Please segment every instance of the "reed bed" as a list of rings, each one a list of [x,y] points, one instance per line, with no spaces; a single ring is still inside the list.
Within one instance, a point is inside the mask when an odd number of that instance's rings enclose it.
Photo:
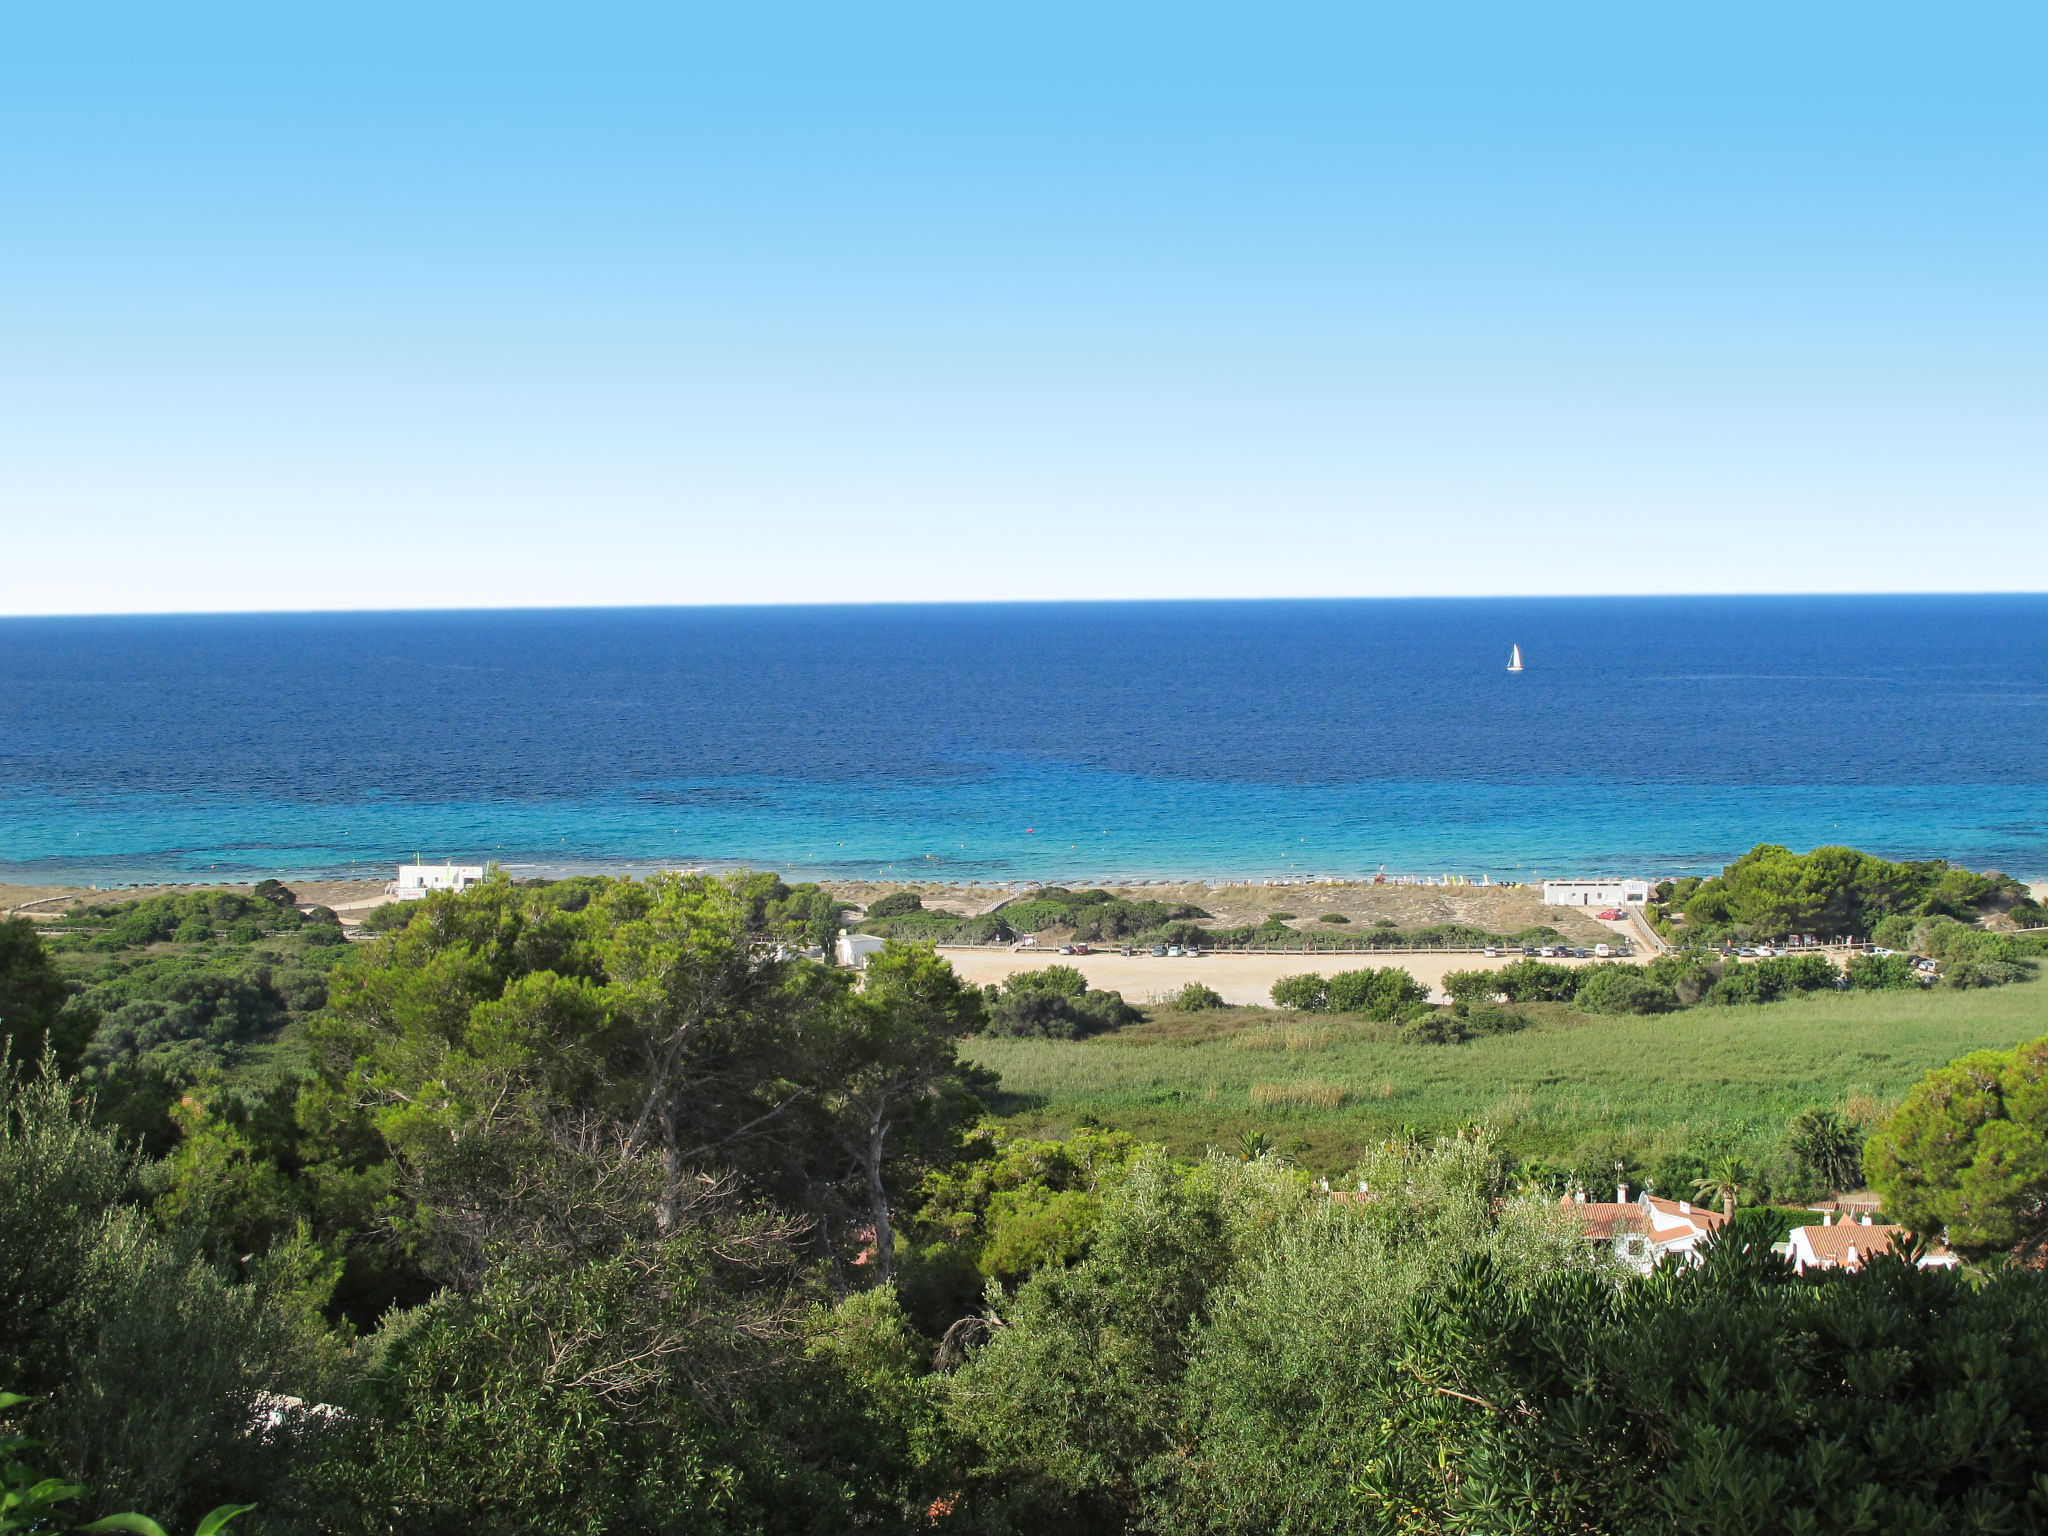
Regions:
[[[1349,1095],[1345,1086],[1318,1078],[1304,1078],[1280,1082],[1254,1082],[1249,1089],[1249,1101],[1252,1109],[1307,1110],[1335,1110],[1341,1107]]]

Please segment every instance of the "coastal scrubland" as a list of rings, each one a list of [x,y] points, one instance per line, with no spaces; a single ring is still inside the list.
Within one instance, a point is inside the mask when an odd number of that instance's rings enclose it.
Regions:
[[[2033,951],[1967,952],[1935,987],[1906,963],[1775,1003],[1757,978],[1803,979],[1807,960],[1719,966],[1708,986],[1597,987],[1569,968],[1521,961],[1444,1006],[1397,964],[1294,977],[1283,1008],[1234,1008],[1201,982],[1140,1008],[1060,962],[977,987],[926,945],[888,945],[859,975],[802,957],[837,914],[833,893],[760,876],[518,884],[497,876],[384,914],[355,937],[278,886],[105,904],[42,926],[0,921],[0,1012],[17,1036],[0,1067],[0,1391],[0,1447],[42,1526],[143,1506],[174,1527],[285,1533],[976,1531],[1470,1531],[1644,1536],[1672,1529],[1818,1529],[1844,1508],[1872,1530],[2029,1529],[2048,1468],[2048,1278],[2005,1257],[2043,1242],[2039,1092],[2048,1040],[1919,1074],[1976,1045],[2012,1046],[2041,1027]],[[1878,1194],[1981,1271],[1928,1271],[1874,1251],[1854,1272],[1800,1277],[1768,1247],[1802,1213],[1755,1209],[1759,1196],[1839,1189],[1872,1168]],[[1729,1234],[1638,1282],[1558,1198],[1564,1180],[1599,1197],[1602,1172],[1747,1205]]]
[[[1540,1161],[1611,1177],[1615,1158],[1644,1170],[1703,1146],[1728,1146],[1764,1159],[1796,1114],[1815,1104],[1844,1108],[1865,1119],[1883,1113],[1926,1070],[1974,1049],[2007,1048],[2040,1033],[2048,1017],[2048,983],[2037,980],[2004,987],[1812,994],[1771,1004],[1620,1018],[1580,1013],[1559,1005],[1527,1004],[1528,1029],[1447,1046],[1405,1042],[1395,1027],[1328,1015],[1245,1008],[1185,1013],[1154,1007],[1143,1024],[1084,1040],[976,1039],[965,1047],[967,1058],[1001,1076],[997,1109],[1019,1128],[1046,1135],[1086,1123],[1113,1125],[1191,1155],[1263,1130],[1288,1154],[1320,1169],[1339,1170],[1375,1142],[1408,1127],[1431,1135],[1482,1122],[1497,1127],[1508,1145]]]

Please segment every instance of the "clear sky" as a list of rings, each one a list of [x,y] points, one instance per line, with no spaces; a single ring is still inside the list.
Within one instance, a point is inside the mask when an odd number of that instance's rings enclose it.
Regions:
[[[2048,568],[2048,8],[2033,5],[1192,5],[214,6],[15,5],[0,22],[0,613],[997,598],[1869,590],[2041,590]]]

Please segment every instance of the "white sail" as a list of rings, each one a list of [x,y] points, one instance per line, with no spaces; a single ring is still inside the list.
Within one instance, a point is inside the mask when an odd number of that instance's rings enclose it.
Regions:
[[[1511,659],[1507,669],[1511,672],[1519,672],[1524,670],[1518,643],[1511,647]]]

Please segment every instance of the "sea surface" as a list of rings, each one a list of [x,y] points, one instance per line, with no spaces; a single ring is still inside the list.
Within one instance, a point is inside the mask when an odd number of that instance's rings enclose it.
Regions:
[[[0,620],[0,880],[99,884],[285,875],[386,876],[400,860],[499,861],[517,872],[748,865],[803,876],[1068,880],[1420,873],[1484,877],[1710,871],[1758,842],[1849,843],[1897,857],[1937,856],[2039,879],[2048,868],[2048,596],[1217,602],[545,611]]]

